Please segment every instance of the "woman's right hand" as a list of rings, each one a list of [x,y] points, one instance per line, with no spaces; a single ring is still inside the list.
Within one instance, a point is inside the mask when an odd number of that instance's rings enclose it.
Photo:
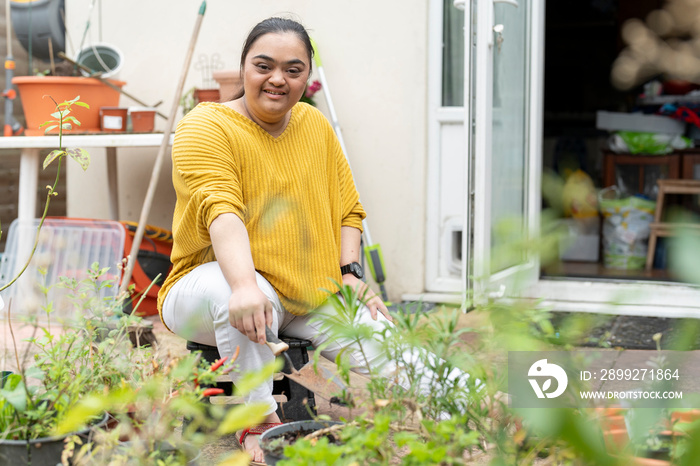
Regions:
[[[265,326],[271,326],[273,322],[272,315],[272,304],[255,282],[248,286],[241,287],[233,290],[229,302],[229,320],[232,326],[248,337],[252,342],[256,342],[262,344],[266,343],[265,332]]]

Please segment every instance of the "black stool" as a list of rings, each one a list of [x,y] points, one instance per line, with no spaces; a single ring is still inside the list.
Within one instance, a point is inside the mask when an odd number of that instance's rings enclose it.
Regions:
[[[316,410],[314,393],[286,377],[273,381],[273,394],[284,394],[287,398],[287,402],[278,406],[277,413],[282,420],[308,420],[312,419],[307,407],[315,414]],[[286,351],[295,367],[299,369],[309,361],[307,348],[311,346],[311,342],[307,340],[302,340],[280,336],[280,339],[289,345],[289,349]],[[186,347],[190,352],[201,351],[203,360],[212,363],[221,358],[217,347],[198,343],[188,340]],[[217,382],[214,387],[223,389],[226,396],[231,396],[233,392],[233,382]],[[290,372],[289,363],[284,357],[284,372]]]

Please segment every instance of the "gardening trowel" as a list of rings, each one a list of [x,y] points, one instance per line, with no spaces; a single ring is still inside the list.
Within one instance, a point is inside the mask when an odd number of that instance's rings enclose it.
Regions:
[[[328,367],[333,363],[324,364],[320,362],[316,366],[313,362],[309,362],[298,370],[292,367],[291,373],[284,373],[284,376],[313,392],[317,396],[334,404],[346,405],[351,401],[354,406],[361,406],[367,399],[367,392],[366,387],[370,379],[366,377],[350,371],[349,383],[345,383],[339,376],[333,367]]]
[[[355,406],[362,405],[367,398],[366,387],[369,381],[367,377],[351,372],[350,374],[349,383],[345,383],[331,366],[320,363],[315,366],[314,362],[309,362],[299,369],[295,368],[290,358],[285,352],[289,347],[266,327],[266,342],[276,356],[281,355],[285,357],[290,368],[290,373],[283,372],[284,376],[313,392],[317,396],[332,403],[341,405],[346,404],[350,399]]]

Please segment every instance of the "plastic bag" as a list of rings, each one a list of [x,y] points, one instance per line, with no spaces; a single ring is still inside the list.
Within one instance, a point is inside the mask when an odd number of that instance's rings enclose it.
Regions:
[[[592,180],[589,175],[579,169],[570,174],[565,183],[562,194],[564,214],[565,217],[583,218],[598,217],[597,194]]]
[[[599,206],[604,219],[602,236],[603,244],[603,264],[607,268],[630,270],[636,270],[644,268],[647,254],[650,225],[654,218],[656,202],[643,198],[624,194],[615,186],[602,189],[599,194]]]
[[[612,151],[618,153],[644,154],[661,155],[673,152],[675,150],[684,149],[693,147],[693,140],[676,134],[668,134],[644,132],[620,131],[613,134],[609,140],[609,146]]]

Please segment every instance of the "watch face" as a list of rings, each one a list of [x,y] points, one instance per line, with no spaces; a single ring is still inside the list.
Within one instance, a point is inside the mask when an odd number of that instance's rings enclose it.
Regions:
[[[360,264],[356,262],[351,263],[341,267],[341,272],[343,275],[348,274],[352,274],[361,280],[364,276],[363,268]]]
[[[350,264],[352,272],[357,278],[363,278],[364,274],[363,275],[363,270],[359,263],[355,262]]]

